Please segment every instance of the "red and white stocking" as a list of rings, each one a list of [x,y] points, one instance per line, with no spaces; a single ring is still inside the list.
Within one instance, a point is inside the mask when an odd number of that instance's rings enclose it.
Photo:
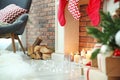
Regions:
[[[76,20],[80,20],[79,19],[81,15],[78,8],[78,4],[79,0],[69,0],[68,7],[68,9],[69,11]]]

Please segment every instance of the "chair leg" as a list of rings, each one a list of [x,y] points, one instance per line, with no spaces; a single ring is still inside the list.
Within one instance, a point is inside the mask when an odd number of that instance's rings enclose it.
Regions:
[[[11,33],[12,45],[14,53],[16,53],[15,40],[14,42],[15,37],[13,33]]]
[[[25,50],[22,44],[22,43],[19,38],[17,34],[16,37],[24,53],[25,55]]]

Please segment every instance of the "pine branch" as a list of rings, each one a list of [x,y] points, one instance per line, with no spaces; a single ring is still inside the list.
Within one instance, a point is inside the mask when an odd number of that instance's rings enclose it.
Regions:
[[[101,31],[96,28],[92,27],[88,27],[86,29],[88,34],[89,34],[93,37],[95,38],[100,42],[104,41],[103,40],[102,35],[104,35]]]
[[[94,51],[93,52],[91,56],[91,59],[95,59],[100,51],[100,49],[97,49]]]
[[[102,11],[100,11],[101,19],[102,22],[107,21],[108,21],[112,24],[114,24],[114,22],[109,12],[107,13],[106,13]]]
[[[120,18],[113,18],[108,11],[108,13],[106,13],[102,11],[100,11],[101,18],[100,27],[102,27],[102,31],[98,30],[96,27],[92,26],[89,26],[85,29],[87,29],[87,33],[91,35],[93,37],[97,39],[98,41],[99,42],[106,45],[110,46],[113,50],[117,48],[120,48],[116,43],[115,41],[115,37],[116,33],[120,30]],[[97,55],[99,53],[100,49],[95,50],[92,54],[91,59],[94,59]]]

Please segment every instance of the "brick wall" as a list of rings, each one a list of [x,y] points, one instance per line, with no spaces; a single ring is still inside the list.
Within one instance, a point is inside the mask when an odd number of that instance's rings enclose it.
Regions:
[[[41,45],[48,45],[50,47],[54,48],[55,40],[55,0],[33,0],[29,15],[29,18],[26,31],[27,39],[27,47],[33,44],[33,43],[38,36],[42,38],[43,41],[42,41]]]
[[[27,26],[26,32],[27,38],[27,46],[30,46],[35,40],[37,36],[38,38],[38,36],[42,38],[42,40],[43,40],[41,44],[50,46],[50,47],[54,48],[55,46],[55,0],[33,0],[32,5],[30,11],[29,20]],[[79,30],[80,34],[79,32],[79,50],[84,49],[82,48],[89,49],[93,48],[93,47],[96,42],[96,40],[89,36],[86,32],[86,26],[91,25],[90,20],[88,17],[88,15],[86,13],[86,9],[87,5],[81,5],[80,7],[80,11],[82,15],[80,19],[79,28],[80,26]]]
[[[96,40],[89,35],[87,34],[86,30],[86,26],[90,26],[91,24],[90,20],[86,12],[86,9],[87,5],[82,5],[80,6],[80,10],[82,17],[81,15],[79,26],[80,24],[79,28],[80,26],[79,30],[80,34],[79,32],[79,48],[80,52],[83,48],[85,49],[89,49],[93,48],[96,42]],[[98,28],[100,28],[99,26]]]

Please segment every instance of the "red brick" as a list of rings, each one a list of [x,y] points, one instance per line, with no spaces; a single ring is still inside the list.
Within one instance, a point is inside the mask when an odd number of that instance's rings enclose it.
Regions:
[[[86,27],[84,27],[80,26],[80,32],[86,31]]]
[[[90,21],[89,17],[87,16],[83,17],[81,17],[80,21],[82,21],[86,22]]]
[[[80,42],[87,42],[85,43],[89,42],[93,42],[95,40],[93,38],[89,37],[80,37]]]
[[[85,27],[86,26],[86,22],[85,21],[81,21],[79,24],[80,26]]]
[[[87,26],[91,26],[91,22],[86,12],[87,5],[81,5],[80,8],[81,15],[82,15],[79,21],[79,28],[80,26],[79,31],[80,31],[79,34],[79,40],[80,38],[79,43],[79,48],[80,52],[83,48],[85,49],[89,49],[93,48],[97,41],[97,40],[91,37],[89,37],[91,36],[87,34],[86,29]],[[100,30],[102,29],[100,27],[96,27]]]
[[[85,32],[80,32],[79,35],[85,37],[83,36],[87,36],[89,35]]]

